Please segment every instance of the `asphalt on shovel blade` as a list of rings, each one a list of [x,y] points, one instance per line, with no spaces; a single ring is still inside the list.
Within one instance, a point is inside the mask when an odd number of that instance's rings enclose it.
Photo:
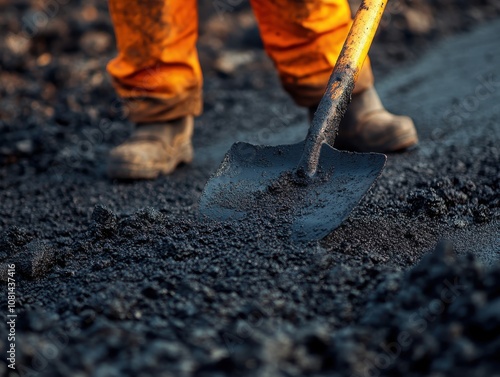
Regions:
[[[355,153],[336,150],[325,143],[322,147],[318,170],[312,182],[307,185],[298,185],[294,179],[295,170],[302,153],[304,143],[278,146],[258,146],[242,142],[234,143],[225,156],[219,168],[206,185],[200,200],[201,213],[213,219],[221,221],[243,219],[253,214],[258,218],[272,219],[277,226],[289,228],[291,239],[302,241],[309,241],[322,239],[341,224],[359,202],[381,173],[386,161],[386,155],[375,153]]]

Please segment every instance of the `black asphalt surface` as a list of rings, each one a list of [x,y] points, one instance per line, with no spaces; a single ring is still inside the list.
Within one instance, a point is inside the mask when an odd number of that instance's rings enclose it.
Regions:
[[[473,376],[499,376],[500,292],[499,288],[500,96],[500,21],[494,21],[438,43],[417,60],[385,75],[376,85],[388,109],[414,118],[422,142],[414,150],[389,156],[385,171],[347,221],[320,242],[295,243],[275,227],[271,218],[253,218],[240,222],[221,223],[200,217],[197,203],[204,185],[234,140],[273,145],[303,141],[307,127],[305,110],[296,107],[282,90],[265,54],[256,47],[254,61],[240,67],[236,77],[209,71],[205,87],[205,113],[197,120],[194,140],[196,155],[194,163],[156,181],[128,183],[108,181],[103,162],[110,147],[125,139],[131,127],[115,110],[120,107],[102,70],[110,54],[82,60],[80,52],[65,51],[47,63],[48,56],[22,64],[14,55],[2,55],[2,120],[0,127],[0,275],[4,282],[8,264],[16,264],[16,372],[0,361],[0,374],[27,376]],[[0,347],[6,355],[6,326],[0,326]],[[102,22],[103,33],[109,32],[109,23]]]

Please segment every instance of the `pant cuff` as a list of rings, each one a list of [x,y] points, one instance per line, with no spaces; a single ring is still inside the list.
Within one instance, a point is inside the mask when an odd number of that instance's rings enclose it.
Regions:
[[[196,87],[174,97],[165,97],[160,94],[151,94],[133,97],[129,97],[121,95],[121,97],[124,102],[123,111],[124,115],[131,121],[135,123],[148,123],[163,122],[190,115],[197,116],[201,114],[203,109],[202,90],[200,87]]]

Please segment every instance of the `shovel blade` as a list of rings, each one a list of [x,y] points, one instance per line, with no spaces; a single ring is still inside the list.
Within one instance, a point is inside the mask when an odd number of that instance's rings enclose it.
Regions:
[[[276,146],[259,146],[240,142],[234,144],[225,156],[219,168],[205,186],[200,201],[200,210],[202,214],[219,221],[240,220],[252,214],[256,214],[257,218],[266,217],[279,226],[287,228],[292,239],[299,241],[309,241],[322,239],[341,224],[360,201],[381,173],[386,161],[386,155],[375,153],[355,153],[337,150],[324,143],[322,147],[318,170],[312,181],[306,185],[300,185],[294,179],[295,170],[303,150],[304,143]]]

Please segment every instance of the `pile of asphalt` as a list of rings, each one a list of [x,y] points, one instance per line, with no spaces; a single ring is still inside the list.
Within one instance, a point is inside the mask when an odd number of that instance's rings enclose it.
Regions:
[[[301,376],[306,375],[329,376],[456,376],[498,376],[498,332],[500,328],[500,273],[498,264],[487,269],[471,255],[457,257],[449,245],[443,244],[406,272],[374,264],[368,257],[360,267],[337,262],[328,253],[299,250],[289,247],[263,252],[262,243],[280,244],[270,239],[249,241],[244,245],[238,242],[233,230],[226,231],[226,242],[232,243],[233,252],[213,250],[201,254],[196,248],[206,249],[206,238],[193,238],[195,231],[186,230],[183,236],[172,237],[157,233],[170,222],[154,210],[143,211],[128,219],[116,222],[110,210],[97,207],[89,233],[95,237],[92,243],[80,246],[89,266],[71,274],[53,274],[31,295],[21,295],[18,300],[27,311],[19,316],[17,348],[18,371],[20,375],[68,376],[91,375],[99,376],[148,375],[183,376]],[[142,234],[134,241],[110,241],[114,232],[121,234]],[[202,230],[208,235],[217,230],[208,227]],[[161,240],[152,248],[150,237]],[[7,338],[2,327],[1,340]],[[37,309],[37,300],[45,303]]]

